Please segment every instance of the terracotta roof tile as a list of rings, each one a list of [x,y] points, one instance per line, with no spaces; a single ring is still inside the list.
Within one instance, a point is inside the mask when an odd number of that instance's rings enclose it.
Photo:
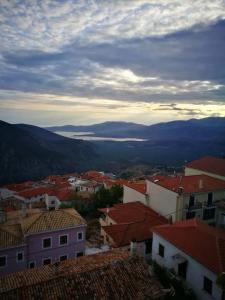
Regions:
[[[1,225],[0,226],[0,249],[19,245],[23,244],[23,236],[20,224],[8,225],[3,224]]]
[[[183,221],[170,225],[165,225],[154,227],[152,231],[161,236],[175,246],[215,273],[218,274],[225,271],[225,233],[223,230],[217,229],[204,223],[197,219],[193,219],[189,220]]]
[[[185,167],[196,169],[219,175],[224,176],[225,176],[225,159],[215,157],[207,156],[191,162],[187,164],[186,165]]]
[[[146,194],[146,183],[125,183],[127,184],[123,184],[126,186],[139,192],[139,193]]]
[[[156,217],[163,220],[167,220],[163,217],[162,217],[152,209],[150,208],[138,201],[134,202],[133,202],[122,204],[117,204],[110,208],[106,208],[100,209],[98,210],[103,213],[106,214],[117,223],[125,223],[138,222],[145,219],[147,215],[150,218],[156,218]]]
[[[218,179],[205,175],[194,175],[192,176],[156,176],[149,178],[150,181],[165,188],[175,192],[176,193],[178,193],[180,188],[182,188],[183,192],[186,193],[195,193],[208,192],[216,190],[225,190],[225,181]]]
[[[57,270],[51,265],[16,273],[0,278],[0,297],[2,300],[9,299],[16,299],[19,294],[22,299],[69,299],[108,299],[112,300],[117,299],[124,299],[128,300],[135,299],[139,300],[144,299],[162,299],[163,294],[159,283],[149,275],[148,266],[143,259],[136,257],[129,257],[126,252],[118,251],[112,251],[88,256],[59,263]]]
[[[60,209],[58,210],[47,211],[31,214],[33,213],[30,214],[26,217],[21,219],[21,224],[24,234],[29,234],[53,230],[69,228],[74,227],[80,225],[85,225],[86,221],[78,214],[76,210],[72,209]]]

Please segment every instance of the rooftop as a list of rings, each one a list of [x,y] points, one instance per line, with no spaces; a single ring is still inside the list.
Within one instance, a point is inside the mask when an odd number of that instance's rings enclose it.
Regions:
[[[181,221],[171,225],[171,224],[164,225],[153,228],[153,232],[159,235],[168,241],[182,251],[190,256],[210,270],[217,274],[225,271],[225,233],[223,230],[217,229],[206,224],[197,219],[189,219],[191,220]]]
[[[106,214],[117,223],[127,223],[138,222],[143,221],[147,216],[149,219],[153,218],[151,219],[157,218],[157,219],[165,222],[166,220],[165,218],[160,216],[160,215],[150,208],[138,201],[134,202],[133,202],[121,204],[117,204],[110,208],[105,208],[99,209],[99,211],[105,214]]]
[[[38,299],[42,298],[49,299],[136,299],[161,299],[163,294],[159,283],[151,277],[148,271],[148,266],[143,259],[136,257],[130,257],[128,253],[120,250],[116,250],[108,252],[87,256],[58,263],[58,266],[50,265],[11,274],[4,277],[0,278],[0,297],[2,300],[15,298],[19,295],[24,299]]]
[[[23,244],[23,236],[20,224],[6,225],[1,224],[0,227],[0,249],[2,248],[6,248],[16,246]]]
[[[146,194],[146,183],[134,183],[130,182],[130,183],[123,184],[126,186],[139,192],[139,193]]]
[[[216,174],[221,176],[225,176],[225,159],[215,157],[207,156],[191,162],[187,164],[186,165],[185,167],[196,169],[211,173]]]
[[[161,216],[150,208],[144,205],[140,202],[131,202],[133,203],[120,204],[116,205],[112,208],[106,209],[100,209],[100,211],[105,212],[111,218],[118,223],[117,224],[109,225],[102,227],[107,234],[112,238],[114,242],[114,246],[118,247],[122,246],[129,245],[132,240],[135,239],[138,241],[144,241],[149,239],[152,237],[152,233],[151,229],[153,226],[165,224],[168,222],[167,219]]]
[[[62,209],[47,211],[43,211],[36,213],[31,214],[33,213],[28,214],[28,216],[21,219],[21,224],[24,234],[31,234],[41,232],[63,229],[71,228],[80,225],[85,225],[86,221],[80,216],[77,211],[71,208],[67,208],[69,209]]]
[[[181,189],[183,193],[197,193],[214,191],[219,190],[225,190],[225,181],[218,179],[205,175],[195,175],[191,176],[156,176],[149,178],[150,181],[165,188],[174,192],[178,194]]]

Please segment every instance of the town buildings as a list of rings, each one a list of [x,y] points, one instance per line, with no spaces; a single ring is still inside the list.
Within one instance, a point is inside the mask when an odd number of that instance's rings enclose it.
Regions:
[[[7,214],[7,219],[2,219],[2,223],[0,225],[0,272],[1,276],[28,268],[32,268],[71,258],[78,257],[84,255],[85,249],[85,245],[86,221],[73,209],[61,209],[59,210],[44,211],[36,210],[28,210],[13,212]]]
[[[161,216],[151,209],[140,202],[136,201],[138,202],[134,202],[123,204],[117,204],[110,208],[104,208],[99,210],[102,214],[100,218],[101,230],[101,234],[103,237],[104,243],[112,246],[113,247],[122,247],[125,249],[129,249],[135,244],[136,249],[135,250],[138,255],[146,257],[149,257],[151,253],[152,241],[152,233],[151,228],[156,225],[167,224],[167,219]]]
[[[217,284],[217,278],[220,276],[224,276],[225,268],[225,233],[223,230],[217,229],[204,223],[197,219],[192,219],[171,224],[168,224],[160,226],[156,226],[153,230],[152,259],[154,260],[160,265],[166,268],[184,280],[188,286],[192,288],[199,300],[210,300],[214,299],[218,300],[222,300],[222,290]]]
[[[118,250],[114,250],[99,254],[92,255],[66,261],[51,265],[41,267],[34,270],[28,270],[16,273],[0,278],[0,296],[1,300],[12,299],[48,299],[52,300],[59,299],[100,299],[111,300],[115,299],[142,300],[148,299],[157,300],[163,300],[165,294],[161,286],[157,280],[150,275],[148,266],[144,260],[137,257],[130,256],[128,252]]]
[[[198,175],[203,174],[217,178],[223,180],[225,180],[225,158],[220,158],[208,156],[207,156],[205,157],[204,157],[186,164],[185,167],[185,174],[186,176],[193,175]]]
[[[194,175],[192,176],[156,176],[147,180],[147,192],[149,196],[149,206],[162,215],[171,216],[173,221],[177,221],[197,217],[203,220],[207,223],[220,225],[220,219],[218,219],[217,208],[217,204],[224,200],[225,190],[225,181],[205,175]]]

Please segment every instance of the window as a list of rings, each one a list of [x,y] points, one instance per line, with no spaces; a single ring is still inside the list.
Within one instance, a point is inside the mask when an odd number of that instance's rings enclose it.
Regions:
[[[214,219],[215,217],[215,208],[209,208],[211,209],[207,208],[209,209],[204,209],[203,214],[203,220],[207,220]]]
[[[82,241],[83,239],[83,232],[78,232],[77,235],[77,239],[78,241]]]
[[[82,252],[78,252],[76,256],[79,257],[83,256],[85,254]]]
[[[148,240],[145,242],[146,247],[145,250],[145,254],[148,254],[152,252],[152,239]]]
[[[50,248],[51,246],[51,238],[44,238],[42,241],[42,248]]]
[[[189,211],[187,212],[186,213],[186,219],[191,219],[195,217],[196,213],[195,211]]]
[[[51,205],[54,205],[55,203],[55,201],[53,199],[51,202]]]
[[[7,260],[6,256],[0,256],[0,267],[5,267],[7,262]]]
[[[22,251],[23,252],[18,252],[17,255],[17,262],[23,261],[24,259],[24,252]]]
[[[29,262],[29,267],[30,269],[35,268],[36,263],[34,262],[36,261],[33,261]]]
[[[51,264],[51,258],[47,258],[43,259],[43,265],[46,265]]]
[[[222,225],[225,225],[225,214],[221,214],[221,221]]]
[[[208,206],[212,205],[213,195],[213,193],[211,192],[209,193],[208,194],[207,204]]]
[[[164,257],[164,246],[160,244],[159,245],[159,249],[158,254],[162,257]]]
[[[212,294],[212,281],[208,278],[204,276],[203,287],[204,290],[210,294]]]
[[[68,256],[67,255],[63,255],[59,257],[60,262],[61,261],[64,261],[68,259]]]
[[[67,245],[68,243],[68,235],[61,235],[59,238],[59,244],[62,245]]]
[[[194,207],[195,199],[195,195],[191,194],[193,195],[190,195],[189,202],[189,207],[190,209],[193,205]]]

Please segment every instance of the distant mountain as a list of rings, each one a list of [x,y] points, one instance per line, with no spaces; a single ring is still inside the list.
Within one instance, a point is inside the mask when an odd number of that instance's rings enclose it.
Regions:
[[[66,138],[38,127],[24,124],[13,125],[0,120],[0,184],[5,183],[40,178],[50,174],[62,173],[81,170],[87,166],[91,160],[96,154],[94,150],[94,146],[88,142]]]
[[[221,139],[225,133],[225,118],[213,117],[208,118],[200,119],[193,119],[185,121],[175,121],[150,125],[149,126],[126,122],[107,122],[98,124],[83,126],[77,126],[69,125],[52,127],[48,127],[45,129],[55,132],[55,131],[76,132],[93,132],[95,136],[105,137],[124,138],[142,138],[152,140],[185,140],[183,141],[190,140],[214,139],[216,138]]]
[[[95,132],[96,135],[107,137],[122,137],[143,138],[147,141],[137,142],[93,141],[89,142],[67,138],[56,134],[48,130],[34,126],[23,124],[13,125],[0,121],[0,183],[14,182],[30,179],[37,179],[42,178],[49,174],[57,174],[74,171],[81,171],[94,168],[106,171],[118,172],[127,167],[139,164],[154,166],[154,165],[181,166],[186,162],[206,155],[223,156],[225,153],[225,118],[206,118],[198,120],[194,119],[186,121],[176,121],[146,126],[133,123],[119,122],[108,122],[100,124],[85,126],[75,126],[77,131],[86,131]],[[63,131],[67,131],[66,127],[51,127],[50,130]]]
[[[140,131],[146,127],[148,127],[147,126],[130,122],[105,122],[100,124],[88,125],[78,126],[72,125],[58,126],[48,127],[44,128],[46,129],[53,132],[61,131],[68,132],[92,132],[96,135],[109,137],[118,136],[122,137],[126,135],[127,132],[131,132],[134,130],[140,130]]]

